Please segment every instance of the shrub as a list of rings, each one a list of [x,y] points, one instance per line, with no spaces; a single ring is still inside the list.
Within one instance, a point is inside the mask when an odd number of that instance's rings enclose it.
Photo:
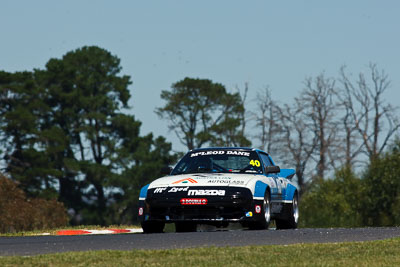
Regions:
[[[0,232],[2,233],[35,230],[45,229],[65,226],[68,221],[68,217],[64,205],[56,200],[47,200],[38,198],[28,199],[23,191],[17,187],[16,183],[0,174]]]
[[[353,174],[350,169],[344,168],[336,172],[334,179],[318,180],[312,184],[309,191],[304,194],[301,200],[300,207],[300,212],[301,216],[300,223],[300,227],[358,227],[362,225],[360,212],[360,201],[362,189],[362,181]]]
[[[361,210],[363,217],[364,224],[367,226],[400,226],[400,143],[398,140],[391,150],[378,158],[374,159],[368,168],[364,176],[363,180],[365,187],[365,191],[363,201],[363,209]]]

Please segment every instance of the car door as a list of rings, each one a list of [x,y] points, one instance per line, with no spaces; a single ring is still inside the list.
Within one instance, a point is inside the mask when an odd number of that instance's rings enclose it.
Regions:
[[[278,174],[277,175],[277,182],[279,185],[281,193],[281,198],[284,199],[285,199],[286,194],[286,190],[288,182],[288,180],[284,177],[283,177]],[[273,165],[275,165],[273,161],[269,155],[267,155],[270,161]]]
[[[275,182],[276,188],[275,190],[271,190],[271,200],[278,200],[282,199],[282,185],[279,179],[278,174],[274,173],[269,173],[271,174],[265,174],[269,177],[273,178],[274,182]],[[260,152],[260,157],[262,161],[262,162],[265,169],[265,166],[273,166],[272,162],[267,154],[261,153]]]

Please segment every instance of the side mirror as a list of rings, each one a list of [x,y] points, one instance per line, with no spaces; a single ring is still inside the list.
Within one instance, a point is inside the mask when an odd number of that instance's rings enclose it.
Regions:
[[[280,167],[278,166],[266,166],[265,168],[265,172],[266,174],[273,173],[279,173],[280,171]]]
[[[161,174],[164,175],[169,175],[171,173],[172,169],[171,167],[167,166],[165,168],[164,166],[161,170]]]

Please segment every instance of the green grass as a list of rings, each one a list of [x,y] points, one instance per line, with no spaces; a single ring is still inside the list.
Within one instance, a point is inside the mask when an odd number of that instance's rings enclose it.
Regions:
[[[0,257],[0,266],[205,266],[209,267],[216,266],[400,266],[400,238],[381,241],[323,244],[302,244],[282,246],[271,246],[223,247],[224,248],[214,247],[183,249],[161,250],[104,251],[76,252],[43,255],[27,257]]]

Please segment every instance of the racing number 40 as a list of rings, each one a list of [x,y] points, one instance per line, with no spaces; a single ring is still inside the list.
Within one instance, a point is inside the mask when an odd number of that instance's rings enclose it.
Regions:
[[[260,167],[260,161],[258,160],[251,160],[249,164],[253,166]]]

